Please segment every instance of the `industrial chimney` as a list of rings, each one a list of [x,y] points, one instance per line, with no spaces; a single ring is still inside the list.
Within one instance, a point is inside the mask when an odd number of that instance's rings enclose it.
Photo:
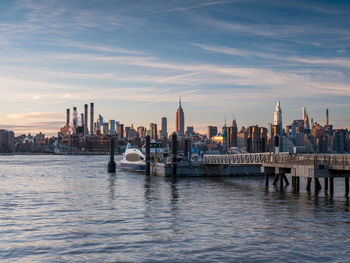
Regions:
[[[66,112],[66,126],[69,127],[70,125],[70,109],[67,109]]]
[[[81,113],[80,121],[81,127],[84,127],[85,124],[84,119],[84,115],[85,114]]]
[[[88,104],[85,104],[84,107],[84,135],[88,134]]]
[[[77,108],[75,107],[73,107],[73,121],[72,119],[73,123],[73,127],[76,128],[78,124],[78,117]]]
[[[94,131],[93,127],[94,123],[94,103],[90,103],[90,134],[93,135]]]

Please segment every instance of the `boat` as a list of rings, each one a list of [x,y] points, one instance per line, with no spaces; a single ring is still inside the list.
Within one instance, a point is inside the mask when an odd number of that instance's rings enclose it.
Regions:
[[[140,150],[136,148],[132,148],[131,144],[129,142],[126,149],[121,162],[121,169],[125,170],[143,172],[141,171],[145,171],[146,168],[145,157],[144,153]]]
[[[132,147],[130,142],[129,142],[126,148],[125,152],[121,161],[121,169],[125,170],[134,171],[138,171],[142,172],[146,170],[146,165],[145,158],[146,160],[145,154],[145,150],[146,152],[145,145],[141,150],[137,148]],[[164,153],[162,147],[161,142],[157,142],[153,140],[152,140],[150,144],[150,159],[157,162],[163,160],[164,158]]]

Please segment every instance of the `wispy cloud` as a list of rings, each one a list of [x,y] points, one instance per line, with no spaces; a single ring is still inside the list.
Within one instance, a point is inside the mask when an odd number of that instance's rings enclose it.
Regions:
[[[64,115],[51,112],[28,112],[30,113],[14,114],[10,114],[6,116],[6,119],[13,120],[21,120],[26,119],[24,120],[33,119],[59,119],[64,118]]]

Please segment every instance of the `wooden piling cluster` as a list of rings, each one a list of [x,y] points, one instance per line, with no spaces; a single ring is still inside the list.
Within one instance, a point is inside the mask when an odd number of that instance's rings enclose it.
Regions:
[[[289,185],[289,183],[285,172],[281,171],[275,172],[271,172],[271,169],[265,169],[264,173],[265,175],[265,187],[268,188],[269,186],[269,177],[273,175],[273,186],[277,186],[278,182],[281,189],[284,187]],[[310,193],[312,184],[313,181],[314,191],[316,195],[322,188],[321,183],[318,177],[313,178],[309,177],[305,177],[306,179],[306,190]],[[324,177],[324,191],[332,196],[334,195],[334,176]],[[296,176],[291,173],[292,187],[294,191],[299,192],[300,190],[300,176]],[[344,176],[345,182],[345,196],[348,197],[349,195],[350,187],[349,180],[349,176]]]

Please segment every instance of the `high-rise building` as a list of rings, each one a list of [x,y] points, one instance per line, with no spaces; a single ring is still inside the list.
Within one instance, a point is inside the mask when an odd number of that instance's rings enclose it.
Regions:
[[[158,139],[157,128],[157,124],[153,123],[150,123],[150,133],[151,139],[157,140]]]
[[[147,132],[145,127],[141,126],[137,127],[137,132],[139,136],[139,138],[143,138],[147,136],[147,135],[146,131]]]
[[[181,136],[185,135],[184,134],[184,114],[183,110],[181,106],[181,96],[179,99],[179,106],[176,113],[176,133]]]
[[[104,135],[108,135],[109,133],[109,123],[107,122],[103,123],[102,122],[101,129],[101,133]]]
[[[121,140],[124,138],[124,124],[119,124],[121,123],[117,122],[117,127],[118,139]]]
[[[166,117],[162,117],[161,122],[161,137],[164,138],[168,138],[167,127],[167,119]]]
[[[327,108],[326,111],[326,125],[329,125],[329,113]]]
[[[97,135],[100,135],[103,128],[103,126],[102,128],[104,122],[103,118],[99,113],[99,117],[97,121]]]
[[[208,126],[208,137],[209,139],[217,135],[217,126]]]
[[[306,109],[304,106],[302,109],[303,113],[304,127],[305,130],[310,130],[309,118],[307,112],[306,113]]]
[[[14,148],[14,133],[13,131],[1,130],[0,131],[0,153],[9,153],[13,152]]]
[[[125,129],[125,138],[128,139],[129,139],[129,132],[131,128],[132,127],[126,126]]]
[[[112,135],[116,135],[116,124],[115,120],[110,120],[109,123],[109,134]]]
[[[229,148],[233,147],[237,147],[237,137],[238,129],[237,124],[235,119],[234,118],[231,124],[229,128],[228,126],[226,130],[227,132],[227,147]]]
[[[268,133],[267,128],[262,127],[258,127],[257,125],[255,126],[251,126],[247,128],[247,152],[254,153],[261,152],[265,152],[267,149],[267,135]]]
[[[194,127],[192,126],[187,126],[186,132],[186,136],[189,137],[194,134]]]
[[[282,130],[282,110],[280,106],[280,102],[278,100],[274,113],[274,125],[279,125],[281,128]]]

